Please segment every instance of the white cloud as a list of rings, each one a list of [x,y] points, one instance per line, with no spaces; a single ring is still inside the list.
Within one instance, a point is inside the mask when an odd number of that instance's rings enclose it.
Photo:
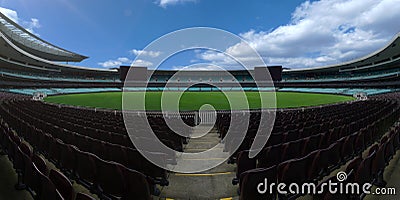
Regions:
[[[131,65],[131,66],[146,67],[150,67],[154,64],[153,63],[148,61],[137,59],[139,60],[135,60]]]
[[[159,51],[148,51],[133,49],[134,50],[129,51],[133,54],[137,56],[148,56],[154,58],[155,58],[161,55],[163,53]]]
[[[34,29],[37,29],[41,27],[41,26],[38,19],[34,18],[32,18],[31,21],[28,22],[24,22],[24,26],[26,29],[28,31],[39,36],[39,34],[35,33]]]
[[[128,63],[132,62],[129,58],[123,57],[121,57],[117,59],[119,62],[124,63]]]
[[[130,65],[133,61],[128,58],[124,57],[120,57],[115,60],[110,60],[103,62],[97,63],[101,66],[105,68],[111,68],[118,67],[122,65]]]
[[[16,23],[20,25],[28,31],[38,36],[41,36],[37,33],[36,33],[35,29],[37,29],[41,27],[39,20],[40,19],[34,18],[29,19],[31,20],[26,20],[19,18],[17,11],[1,7],[0,8],[0,12],[7,16],[9,18]]]
[[[196,0],[157,0],[155,3],[161,7],[165,8],[170,5],[183,4],[181,3],[192,2],[196,2]]]
[[[104,62],[100,62],[97,64],[105,68],[113,68],[118,67],[124,65],[134,66],[149,67],[153,65],[154,64],[148,61],[142,60],[139,59],[135,61],[125,57],[120,57],[114,60],[109,60]]]
[[[400,0],[322,0],[311,2],[307,1],[298,6],[292,14],[292,18],[290,22],[275,29],[268,31],[258,31],[250,30],[239,35],[261,54],[267,64],[282,64],[286,67],[312,67],[338,63],[358,58],[364,56],[377,50],[384,46],[396,33],[400,31],[399,21],[400,17]],[[248,56],[248,50],[242,42],[228,48],[225,52],[236,57],[244,57]],[[211,54],[206,52],[199,56],[205,60],[216,62],[221,62],[220,52]]]
[[[17,12],[13,10],[1,7],[0,8],[0,12],[12,20],[16,23],[18,23],[19,20]]]

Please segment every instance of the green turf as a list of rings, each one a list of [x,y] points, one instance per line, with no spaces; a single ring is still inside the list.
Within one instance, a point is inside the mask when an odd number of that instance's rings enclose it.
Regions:
[[[109,92],[107,93],[95,93],[75,94],[54,96],[50,96],[45,99],[46,102],[66,104],[70,105],[103,108],[108,108],[121,110],[122,104],[122,92]],[[353,97],[339,95],[307,93],[283,92],[277,92],[276,95],[277,108],[287,108],[311,106],[336,103],[353,100]],[[230,110],[230,105],[227,99],[223,93],[219,92],[185,92],[182,96],[179,102],[179,110],[198,110],[203,104],[210,104],[218,110]],[[246,92],[249,108],[272,107],[267,103],[260,107],[260,95],[264,100],[264,102],[272,102],[273,96],[271,92]],[[146,92],[146,110],[161,110],[161,92]],[[139,92],[128,92],[124,98],[129,99],[132,103],[128,104],[130,109],[137,109],[137,104],[134,102],[141,97],[143,97],[143,93]],[[227,92],[230,97],[229,99],[240,99],[240,92]],[[245,103],[241,101],[237,105],[232,107],[232,109],[246,109]],[[168,105],[162,110],[176,110],[170,104],[166,103]],[[167,92],[168,95],[176,96],[179,92]]]

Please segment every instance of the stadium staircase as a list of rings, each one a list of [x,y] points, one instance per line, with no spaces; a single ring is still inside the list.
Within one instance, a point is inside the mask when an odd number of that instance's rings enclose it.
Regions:
[[[175,199],[184,199],[195,194],[198,198],[207,199],[220,199],[220,198],[236,196],[236,188],[230,184],[230,180],[234,177],[235,166],[223,162],[222,164],[212,169],[197,173],[184,174],[180,173],[170,173],[168,179],[172,184],[161,189],[161,197],[164,198],[172,197]],[[178,155],[177,162],[190,162],[190,164],[202,165],[216,161],[220,162],[225,160],[220,153],[223,149],[223,145],[220,141],[218,130],[214,127],[210,127],[205,125],[206,126],[200,126],[193,128],[192,137],[184,147],[184,153],[195,153],[202,152],[207,150],[212,151],[216,151],[215,156],[200,159],[187,155]],[[229,153],[225,152],[225,157],[227,157]],[[215,148],[212,150],[208,149]]]

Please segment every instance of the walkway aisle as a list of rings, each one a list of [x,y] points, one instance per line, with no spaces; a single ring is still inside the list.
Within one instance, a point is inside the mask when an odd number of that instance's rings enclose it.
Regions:
[[[222,164],[212,169],[199,173],[190,174],[172,173],[169,175],[170,186],[162,188],[161,198],[171,198],[176,200],[185,199],[218,199],[237,196],[236,190],[238,186],[234,186],[230,183],[235,176],[235,165],[229,165],[225,160]],[[201,165],[210,162],[222,162],[223,160],[221,154],[223,148],[223,144],[219,143],[218,133],[217,129],[213,128],[211,130],[207,135],[201,137],[202,133],[209,129],[209,127],[198,127],[192,132],[192,136],[200,138],[191,138],[185,149],[185,153],[195,153],[205,151],[215,146],[218,146],[213,150],[217,152],[214,156],[206,158],[195,159],[191,156],[185,155],[177,158],[178,162],[182,163],[186,162],[192,164]]]

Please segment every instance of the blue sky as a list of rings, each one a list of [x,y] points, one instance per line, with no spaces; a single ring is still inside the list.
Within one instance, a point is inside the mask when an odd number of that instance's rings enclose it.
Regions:
[[[107,0],[101,1],[95,0],[0,0],[0,11],[4,13],[32,32],[44,39],[60,47],[89,56],[89,59],[75,65],[99,68],[117,67],[121,65],[130,65],[139,53],[151,58],[163,55],[158,51],[146,52],[140,51],[154,40],[167,33],[181,29],[197,26],[219,28],[241,36],[260,53],[266,64],[280,64],[285,67],[296,68],[312,67],[338,63],[364,56],[381,48],[400,31],[400,0],[325,0],[315,1],[293,0],[254,0],[250,1],[242,0],[117,0]],[[207,63],[233,68],[227,60],[224,53],[208,51],[192,51],[183,54],[165,64],[164,68],[175,69],[183,68],[195,62]],[[246,53],[239,43],[225,49],[225,53],[246,58]],[[150,60],[142,59],[133,64],[155,68]]]

